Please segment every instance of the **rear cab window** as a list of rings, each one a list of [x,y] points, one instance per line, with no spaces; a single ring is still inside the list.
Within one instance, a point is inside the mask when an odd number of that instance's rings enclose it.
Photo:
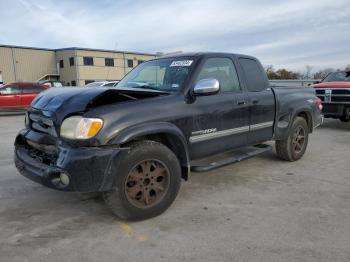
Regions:
[[[246,86],[249,92],[259,92],[265,90],[269,87],[268,85],[268,81],[265,73],[263,70],[262,66],[256,60],[248,58],[244,58],[240,57],[239,60],[240,64],[243,69],[243,72],[245,76],[245,80]]]

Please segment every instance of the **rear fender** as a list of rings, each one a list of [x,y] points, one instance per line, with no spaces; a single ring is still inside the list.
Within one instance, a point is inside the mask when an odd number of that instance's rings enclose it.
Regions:
[[[312,109],[309,107],[305,106],[303,107],[293,111],[286,112],[282,112],[280,113],[276,122],[274,133],[274,139],[277,140],[282,140],[287,139],[289,132],[294,120],[297,116],[301,116],[305,118],[309,127],[309,132],[312,133],[313,129],[313,122]]]

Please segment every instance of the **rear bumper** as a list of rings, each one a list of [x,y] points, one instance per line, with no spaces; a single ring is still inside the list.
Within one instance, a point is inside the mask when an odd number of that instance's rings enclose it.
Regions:
[[[96,147],[74,148],[59,146],[57,149],[57,154],[54,161],[49,164],[45,164],[40,157],[33,157],[31,150],[26,143],[26,135],[22,131],[17,137],[15,143],[15,164],[19,172],[24,176],[47,187],[62,191],[81,192],[96,192],[109,190],[112,186],[115,173],[117,169],[116,164],[116,158],[127,150],[115,147]],[[59,176],[63,173],[69,177],[69,184],[63,184]]]

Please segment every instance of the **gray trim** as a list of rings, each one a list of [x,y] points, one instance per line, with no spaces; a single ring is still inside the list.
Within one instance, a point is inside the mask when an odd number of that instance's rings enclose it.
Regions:
[[[203,141],[216,138],[222,137],[235,134],[244,133],[249,131],[249,126],[245,126],[237,128],[236,128],[219,131],[211,133],[193,136],[192,135],[189,139],[190,143],[194,143]]]
[[[197,135],[189,137],[189,142],[192,143],[201,142],[207,140],[218,138],[231,135],[249,132],[249,131],[253,131],[265,128],[272,127],[274,122],[272,121],[268,121],[270,122],[265,122],[248,126],[244,126],[236,128],[219,131],[206,134]]]
[[[250,131],[258,130],[260,129],[267,128],[273,126],[274,121],[273,123],[273,121],[268,121],[270,122],[265,122],[257,124],[251,125],[250,126]]]
[[[88,51],[99,51],[103,52],[120,53],[129,54],[134,55],[132,54],[141,55],[154,56],[154,58],[158,57],[159,55],[151,53],[137,52],[127,51],[123,51],[104,49],[97,49],[89,48],[75,47],[71,47],[54,49],[50,48],[30,47],[24,46],[10,45],[6,45],[0,44],[0,47],[9,48],[29,49],[35,50],[52,51],[66,51],[70,50],[75,51],[73,50]]]
[[[91,48],[73,47],[69,47],[65,48],[53,49],[55,51],[62,51],[71,50],[88,51],[96,51],[103,52],[120,53],[129,54],[133,55],[133,54],[137,55],[141,55],[154,56],[154,58],[158,57],[158,55],[157,54],[147,53],[140,52],[124,51],[115,50],[105,49],[95,49]]]

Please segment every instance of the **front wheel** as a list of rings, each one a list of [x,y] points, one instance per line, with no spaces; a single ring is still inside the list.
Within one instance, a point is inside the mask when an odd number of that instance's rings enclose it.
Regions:
[[[284,160],[291,161],[295,161],[301,158],[304,154],[307,148],[309,131],[307,123],[305,119],[301,117],[296,117],[294,120],[292,125],[288,133],[288,137],[284,140],[276,140],[276,152],[278,157]]]
[[[172,203],[176,197],[180,187],[181,181],[181,170],[179,162],[175,154],[167,147],[160,143],[152,141],[141,141],[131,144],[129,152],[118,162],[121,163],[115,175],[115,185],[112,190],[103,194],[104,199],[107,205],[115,215],[123,219],[132,220],[140,220],[150,218],[160,214],[166,210]]]

